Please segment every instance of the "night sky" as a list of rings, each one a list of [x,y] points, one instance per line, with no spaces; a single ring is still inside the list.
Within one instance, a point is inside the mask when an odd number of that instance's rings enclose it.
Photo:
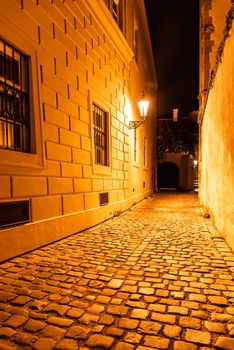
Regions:
[[[145,0],[146,7],[152,44],[155,60],[159,87],[158,96],[158,117],[171,116],[173,108],[179,108],[179,116],[185,116],[190,112],[194,110],[198,110],[198,86],[199,82],[198,78],[199,68],[199,48],[198,44],[199,38],[199,0]]]

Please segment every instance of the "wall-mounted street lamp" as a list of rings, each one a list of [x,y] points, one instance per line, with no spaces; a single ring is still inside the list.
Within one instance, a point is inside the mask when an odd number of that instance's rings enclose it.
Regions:
[[[135,129],[141,125],[143,123],[145,123],[145,117],[149,116],[148,115],[149,107],[149,102],[146,98],[145,96],[145,92],[143,91],[141,98],[138,101],[138,105],[140,113],[140,116],[144,119],[140,121],[129,121],[129,129]]]
[[[174,108],[173,111],[173,122],[177,122],[178,120],[178,115],[179,109],[178,108]]]

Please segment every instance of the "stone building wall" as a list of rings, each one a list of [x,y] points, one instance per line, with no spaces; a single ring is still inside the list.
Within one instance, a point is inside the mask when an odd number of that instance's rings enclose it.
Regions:
[[[74,233],[96,224],[130,207],[133,203],[142,199],[153,192],[153,173],[152,164],[154,145],[156,99],[155,95],[156,79],[143,0],[121,0],[119,4],[124,12],[118,27],[112,10],[116,8],[118,2],[113,1],[111,12],[104,0],[50,0],[10,0],[1,2],[0,13],[0,38],[15,50],[11,62],[15,60],[17,49],[29,58],[30,137],[31,151],[27,153],[14,149],[0,147],[0,203],[24,200],[30,200],[30,222],[26,224],[0,228],[0,260],[4,260]],[[105,165],[97,164],[95,156],[93,114],[94,104],[105,114],[107,121],[107,161]],[[151,103],[149,116],[144,124],[135,131],[128,128],[129,120],[140,120],[136,102],[144,89]],[[100,193],[108,193],[109,201],[107,205],[100,205]],[[4,129],[2,125],[0,144],[4,142]],[[1,56],[5,52],[2,45]]]
[[[233,233],[234,229],[234,174],[233,170],[234,166],[234,143],[233,145],[234,136],[233,120],[234,112],[234,23],[230,21],[231,27],[228,36],[224,42],[222,55],[216,56],[219,63],[215,70],[216,74],[214,76],[209,89],[203,117],[200,121],[201,125],[201,157],[202,161],[201,166],[200,193],[201,202],[213,219],[218,229],[224,236],[230,246],[234,249],[234,237]],[[232,18],[234,12],[232,3]],[[225,20],[222,27],[225,28]],[[227,12],[231,7],[230,3]]]

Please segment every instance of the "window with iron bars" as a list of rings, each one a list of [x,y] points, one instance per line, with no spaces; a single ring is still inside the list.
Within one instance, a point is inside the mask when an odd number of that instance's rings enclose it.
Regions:
[[[116,23],[117,23],[123,34],[126,35],[126,0],[105,0],[105,2]]]
[[[108,166],[108,152],[107,145],[108,141],[107,128],[107,113],[96,105],[94,103],[93,106],[93,124],[94,138],[95,160],[95,164],[96,164],[104,166]]]
[[[29,94],[29,57],[24,54],[1,38],[0,39],[0,148],[30,153],[30,117]]]

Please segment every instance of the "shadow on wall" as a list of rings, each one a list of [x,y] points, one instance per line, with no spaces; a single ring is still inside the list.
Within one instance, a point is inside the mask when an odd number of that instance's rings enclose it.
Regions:
[[[159,164],[158,165],[158,189],[178,189],[179,185],[179,169],[177,165],[171,162],[163,162]]]

